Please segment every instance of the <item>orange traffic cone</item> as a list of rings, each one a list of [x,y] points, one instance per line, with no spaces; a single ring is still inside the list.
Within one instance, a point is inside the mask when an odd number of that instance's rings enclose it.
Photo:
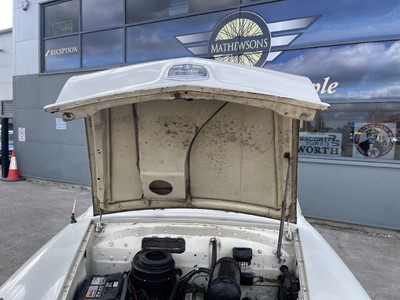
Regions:
[[[8,175],[6,179],[4,180],[9,181],[18,181],[23,180],[19,175],[17,166],[16,155],[14,149],[12,152],[9,168]]]

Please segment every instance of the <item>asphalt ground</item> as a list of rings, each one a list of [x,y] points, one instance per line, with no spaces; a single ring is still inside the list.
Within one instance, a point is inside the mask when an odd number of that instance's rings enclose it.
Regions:
[[[74,199],[77,198],[76,211],[77,216],[84,212],[91,204],[91,192],[89,187],[37,180],[26,180],[17,182],[8,182],[0,181],[0,286],[10,276],[32,255],[66,225],[69,223]],[[343,224],[322,222],[317,220],[310,220],[314,227],[318,230],[337,252],[352,271],[373,299],[380,300],[400,300],[400,284],[398,283],[400,275],[400,232],[353,226]]]

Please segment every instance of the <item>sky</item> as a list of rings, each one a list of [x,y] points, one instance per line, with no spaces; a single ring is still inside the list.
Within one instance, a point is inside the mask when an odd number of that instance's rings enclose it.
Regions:
[[[0,0],[0,30],[13,27],[12,26],[12,1],[14,0]]]

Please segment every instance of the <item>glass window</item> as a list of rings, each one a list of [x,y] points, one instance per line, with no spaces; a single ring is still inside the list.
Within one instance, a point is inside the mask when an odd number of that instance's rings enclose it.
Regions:
[[[127,27],[126,36],[126,63],[137,63],[147,61],[189,56],[210,57],[209,53],[208,44],[212,30],[217,23],[228,14],[234,12],[234,10],[228,10],[211,13],[173,19],[161,22],[155,22]]]
[[[79,36],[75,35],[76,36],[71,36],[53,39],[46,40],[44,43],[44,70],[47,71],[63,70],[68,69],[76,69],[80,67]]]
[[[237,0],[224,0],[214,1],[194,0],[189,0],[190,4],[190,13],[199,13],[209,11],[219,10],[223,9],[232,8],[232,7],[237,5]]]
[[[261,2],[267,2],[280,1],[278,0],[240,0],[240,3],[243,4],[249,4]]]
[[[79,1],[77,0],[68,1],[59,3],[53,5],[45,6],[44,11],[45,37],[51,37],[74,33],[79,31]]]
[[[84,31],[89,30],[94,30],[114,27],[124,24],[124,0],[86,0],[82,2],[82,28]]]
[[[139,0],[126,0],[126,11],[127,11],[126,15],[127,23],[141,22],[147,20],[158,19],[162,18],[167,17],[167,5],[168,1],[149,0],[145,1]]]
[[[189,14],[201,13],[204,12],[231,8],[237,4],[237,0],[223,0],[215,1],[193,0],[149,0],[145,1],[139,0],[127,0],[127,23],[132,23],[167,18]]]
[[[400,102],[394,103],[374,102],[376,103],[356,103],[332,104],[331,109],[325,112],[318,112],[313,122],[304,122],[300,136],[299,155],[310,156],[349,157],[365,160],[381,159],[394,160],[400,160]]]
[[[178,41],[173,36],[169,35],[168,30],[172,31],[171,26],[160,26],[156,23],[134,26],[127,28],[127,50],[126,57],[127,63],[136,63],[155,60],[165,59],[175,57],[181,57],[188,56],[188,51],[184,48],[179,46]]]
[[[121,29],[117,29],[85,34],[82,37],[82,59],[83,67],[91,67],[111,65],[122,64],[124,61],[124,29],[120,28]]]

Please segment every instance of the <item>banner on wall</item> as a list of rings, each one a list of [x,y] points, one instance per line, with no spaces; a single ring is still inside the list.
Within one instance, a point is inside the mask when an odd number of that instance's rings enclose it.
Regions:
[[[300,132],[299,143],[299,155],[322,155],[337,156],[341,156],[342,133],[336,133],[306,132]]]
[[[354,134],[353,153],[353,157],[368,157],[375,158],[394,159],[394,149],[395,141],[396,123],[354,123]]]

